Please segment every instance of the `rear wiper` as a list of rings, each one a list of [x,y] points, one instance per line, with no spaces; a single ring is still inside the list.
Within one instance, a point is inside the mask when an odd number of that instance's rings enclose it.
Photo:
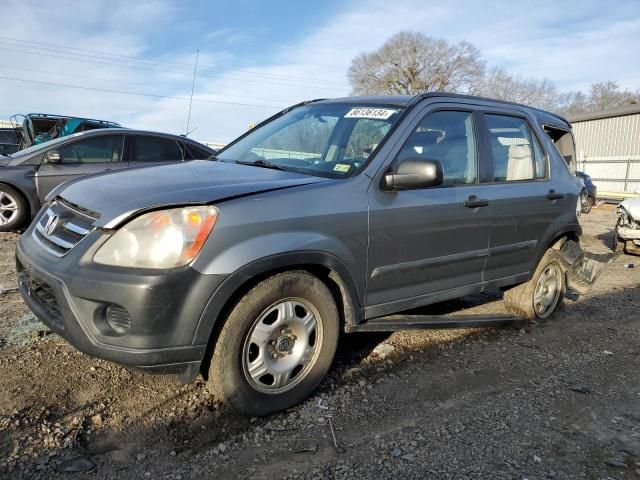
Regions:
[[[250,162],[246,161],[236,161],[236,163],[244,165],[257,166],[257,167],[268,168],[277,170],[286,171],[286,169],[274,163],[272,163],[262,159],[261,159]]]

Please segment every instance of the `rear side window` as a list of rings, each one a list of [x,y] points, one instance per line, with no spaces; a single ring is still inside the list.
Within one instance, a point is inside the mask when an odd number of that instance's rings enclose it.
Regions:
[[[202,148],[200,148],[191,144],[185,144],[186,147],[185,152],[185,159],[191,160],[196,159],[206,159],[210,157],[212,153]]]
[[[521,181],[546,178],[547,174],[547,162],[543,151],[537,139],[532,133],[527,121],[521,118],[504,115],[485,114],[485,118],[488,132],[493,168],[493,180],[498,182]]]
[[[85,139],[61,146],[56,149],[60,154],[61,158],[61,163],[65,164],[92,163],[103,163],[120,162],[122,158],[123,142],[124,137],[120,135],[106,135]]]
[[[407,140],[398,155],[396,163],[411,157],[440,161],[443,167],[444,178],[443,185],[458,185],[475,183],[477,176],[477,151],[473,116],[470,112],[456,111],[437,111],[426,115]]]
[[[565,161],[570,171],[575,173],[576,167],[576,156],[574,139],[572,133],[569,131],[550,126],[545,126],[544,129],[553,142],[556,148]]]
[[[134,151],[133,162],[140,162],[156,163],[167,162],[178,162],[183,160],[183,150],[176,140],[159,137],[147,136],[134,136]]]

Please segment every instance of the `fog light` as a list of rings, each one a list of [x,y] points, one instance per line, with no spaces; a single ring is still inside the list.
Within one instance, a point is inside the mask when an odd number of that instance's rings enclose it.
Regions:
[[[119,334],[124,334],[131,327],[131,318],[129,312],[124,308],[118,305],[112,304],[105,309],[105,316],[106,322],[110,328]]]

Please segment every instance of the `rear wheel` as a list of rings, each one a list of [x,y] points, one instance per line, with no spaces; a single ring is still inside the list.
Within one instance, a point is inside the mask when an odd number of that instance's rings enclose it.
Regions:
[[[505,291],[504,298],[505,306],[509,312],[522,317],[528,320],[547,319],[561,306],[566,290],[566,279],[564,263],[558,251],[551,249],[545,253],[532,277],[529,281]]]
[[[26,219],[28,210],[26,202],[20,193],[8,185],[0,184],[0,232],[4,232],[11,231],[23,225]]]
[[[209,371],[208,386],[218,398],[243,414],[251,416],[260,416],[288,408],[306,399],[320,383],[331,366],[337,345],[339,328],[338,312],[332,294],[324,283],[309,273],[301,270],[278,274],[259,283],[240,299],[227,317],[216,343]]]
[[[582,201],[581,209],[582,213],[586,214],[590,213],[591,210],[594,204],[594,198],[588,195],[587,195]]]

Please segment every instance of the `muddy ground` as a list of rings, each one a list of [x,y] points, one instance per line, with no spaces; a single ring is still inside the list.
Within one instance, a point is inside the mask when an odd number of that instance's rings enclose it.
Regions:
[[[35,321],[16,292],[0,294],[0,477],[5,478],[379,478],[427,478],[640,479],[640,257],[622,256],[603,275],[590,295],[576,301],[566,300],[563,310],[551,321],[522,328],[423,331],[388,335],[356,334],[343,338],[336,364],[317,393],[304,404],[261,420],[244,418],[220,406],[201,382],[183,387],[168,377],[146,375],[82,355]],[[615,221],[614,208],[602,206],[583,218],[586,247],[603,252]],[[13,250],[17,235],[0,233],[0,286],[14,287]],[[503,311],[498,295],[469,298],[437,308],[471,307],[471,311]],[[339,445],[335,448],[331,428]]]

